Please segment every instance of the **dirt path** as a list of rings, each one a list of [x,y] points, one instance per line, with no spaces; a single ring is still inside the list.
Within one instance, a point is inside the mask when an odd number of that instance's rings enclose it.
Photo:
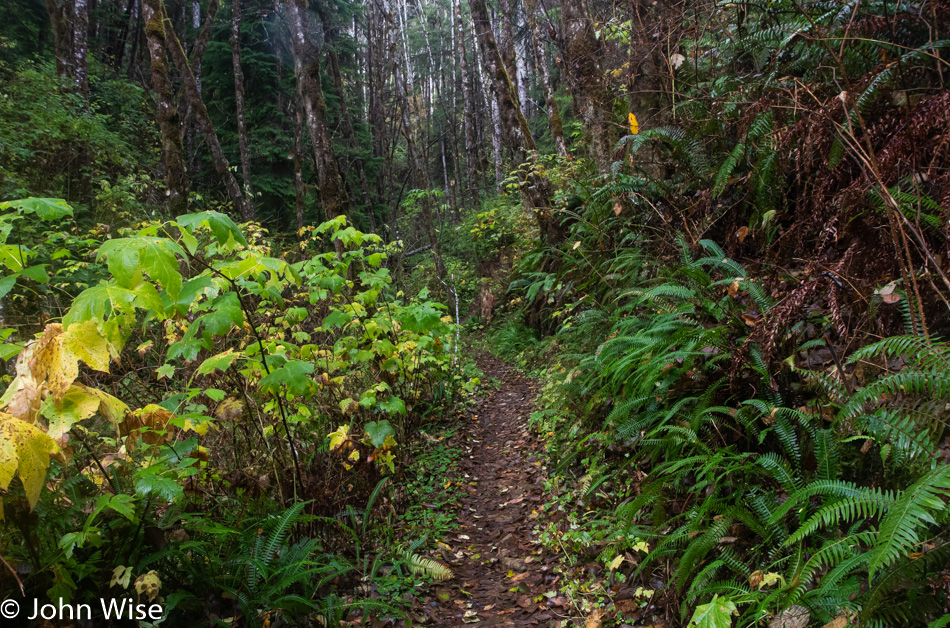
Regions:
[[[486,375],[500,381],[500,388],[484,399],[460,433],[467,450],[460,467],[468,483],[458,511],[460,530],[445,540],[452,550],[445,549],[443,556],[456,575],[435,588],[436,595],[425,610],[433,625],[446,627],[474,623],[484,626],[555,626],[569,617],[569,603],[556,595],[555,556],[543,553],[532,532],[537,522],[544,473],[540,446],[528,426],[528,419],[534,408],[535,383],[492,356],[479,356],[479,365]]]

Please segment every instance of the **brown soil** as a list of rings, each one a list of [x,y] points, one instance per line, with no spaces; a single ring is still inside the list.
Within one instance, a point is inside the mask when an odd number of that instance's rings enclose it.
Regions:
[[[500,388],[485,398],[463,427],[459,437],[465,440],[467,452],[461,464],[461,471],[467,475],[458,513],[460,530],[445,540],[451,549],[443,548],[442,558],[454,570],[455,578],[435,585],[422,611],[435,626],[460,626],[470,623],[482,626],[552,626],[570,617],[570,603],[557,595],[556,556],[543,552],[533,533],[539,518],[544,472],[540,445],[527,424],[534,404],[535,382],[491,356],[483,355],[478,358],[480,369],[500,382]]]

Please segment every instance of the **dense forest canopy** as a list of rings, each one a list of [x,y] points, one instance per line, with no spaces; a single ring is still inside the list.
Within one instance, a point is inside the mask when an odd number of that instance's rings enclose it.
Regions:
[[[485,625],[606,626],[950,626],[950,88],[949,0],[625,0],[4,0],[0,8],[0,356],[5,362],[0,414],[0,615],[20,625]],[[132,615],[108,616],[99,599],[135,601]],[[92,617],[63,617],[61,604],[94,608]]]

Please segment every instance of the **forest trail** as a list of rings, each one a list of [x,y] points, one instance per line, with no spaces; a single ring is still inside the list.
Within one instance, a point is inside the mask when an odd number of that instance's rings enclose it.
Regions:
[[[528,419],[533,410],[536,383],[494,357],[482,354],[477,361],[487,377],[498,379],[500,387],[481,402],[460,432],[466,452],[460,466],[467,482],[459,506],[459,530],[445,540],[452,550],[444,548],[443,557],[455,573],[455,577],[435,587],[435,607],[430,603],[425,610],[433,625],[446,627],[474,623],[484,626],[550,626],[568,618],[570,606],[566,599],[555,596],[557,576],[554,569],[558,557],[542,551],[532,532],[537,523],[539,507],[542,501],[544,472],[541,445],[528,426]]]

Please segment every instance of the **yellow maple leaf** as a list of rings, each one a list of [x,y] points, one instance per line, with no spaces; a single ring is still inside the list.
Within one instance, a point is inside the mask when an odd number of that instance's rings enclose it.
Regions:
[[[46,478],[46,473],[50,463],[50,454],[59,454],[60,448],[50,436],[32,424],[5,413],[0,413],[0,489],[7,490],[15,471],[19,474],[31,509],[35,507]]]
[[[639,135],[639,123],[634,113],[630,112],[628,115],[628,117],[631,135]]]
[[[328,434],[330,450],[334,451],[340,447],[349,437],[349,425],[341,425],[337,430]]]

